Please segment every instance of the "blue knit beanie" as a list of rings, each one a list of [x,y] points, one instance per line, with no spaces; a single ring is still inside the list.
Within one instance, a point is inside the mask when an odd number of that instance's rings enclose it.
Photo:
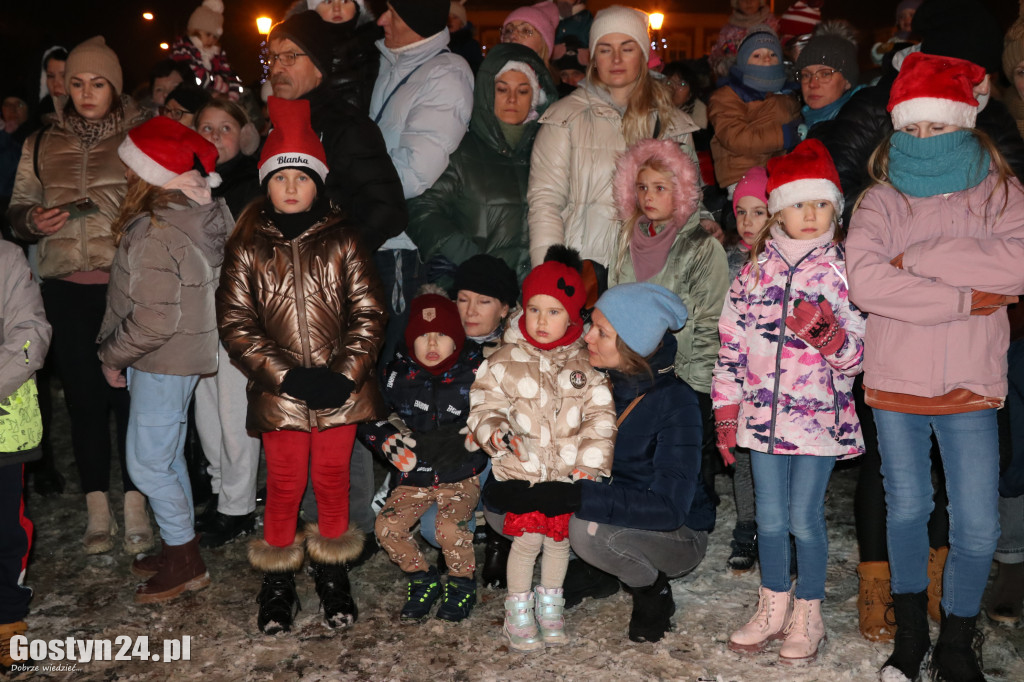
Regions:
[[[785,69],[783,65],[783,52],[779,39],[769,26],[759,25],[750,29],[738,48],[735,67],[743,74],[743,83],[749,87],[764,93],[774,92],[782,88],[785,83]],[[762,48],[771,49],[778,58],[778,63],[771,66],[752,65],[747,62],[755,51]]]
[[[628,347],[644,358],[656,350],[666,331],[677,331],[683,327],[688,317],[687,309],[677,295],[662,286],[650,283],[629,283],[615,286],[607,290],[596,303],[596,308],[602,312]]]

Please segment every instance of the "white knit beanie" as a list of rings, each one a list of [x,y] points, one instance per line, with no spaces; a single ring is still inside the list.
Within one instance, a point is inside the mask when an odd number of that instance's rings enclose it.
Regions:
[[[643,51],[645,65],[650,56],[651,42],[648,30],[648,15],[640,10],[626,6],[614,5],[598,12],[593,21],[590,31],[590,42],[589,47],[591,56],[596,54],[595,49],[599,40],[606,35],[613,33],[622,33],[630,36],[638,43]]]

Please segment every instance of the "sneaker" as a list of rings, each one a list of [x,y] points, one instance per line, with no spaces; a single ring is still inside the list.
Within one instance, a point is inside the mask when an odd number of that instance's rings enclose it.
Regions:
[[[459,577],[449,577],[444,587],[442,602],[437,611],[436,615],[438,619],[454,623],[460,622],[469,616],[476,601],[476,582],[474,577],[465,578]]]
[[[409,574],[407,586],[407,599],[401,611],[400,618],[401,622],[416,622],[420,621],[429,615],[430,610],[441,594],[441,587],[437,571],[433,567],[428,571],[420,571]]]

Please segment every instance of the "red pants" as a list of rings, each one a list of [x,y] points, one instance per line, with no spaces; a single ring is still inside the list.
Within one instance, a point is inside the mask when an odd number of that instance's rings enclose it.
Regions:
[[[299,508],[307,486],[307,473],[311,470],[313,488],[317,502],[319,530],[323,538],[338,538],[349,528],[349,466],[357,427],[353,424],[332,428],[321,432],[314,428],[312,432],[290,431],[267,432],[262,435],[267,465],[267,497],[264,515],[264,538],[271,546],[286,547],[294,542]]]

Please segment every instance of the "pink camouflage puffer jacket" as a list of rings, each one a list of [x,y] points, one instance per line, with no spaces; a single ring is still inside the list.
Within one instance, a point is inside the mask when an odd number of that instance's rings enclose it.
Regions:
[[[801,454],[850,458],[864,453],[863,439],[852,396],[854,376],[861,371],[865,317],[849,301],[843,248],[835,243],[816,248],[791,268],[769,240],[759,261],[760,271],[755,279],[751,263],[745,266],[730,288],[719,326],[722,345],[713,375],[712,396],[715,408],[739,404],[737,445],[770,454]],[[797,337],[783,322],[799,299],[815,303],[827,299],[848,337],[840,351],[827,357]]]

